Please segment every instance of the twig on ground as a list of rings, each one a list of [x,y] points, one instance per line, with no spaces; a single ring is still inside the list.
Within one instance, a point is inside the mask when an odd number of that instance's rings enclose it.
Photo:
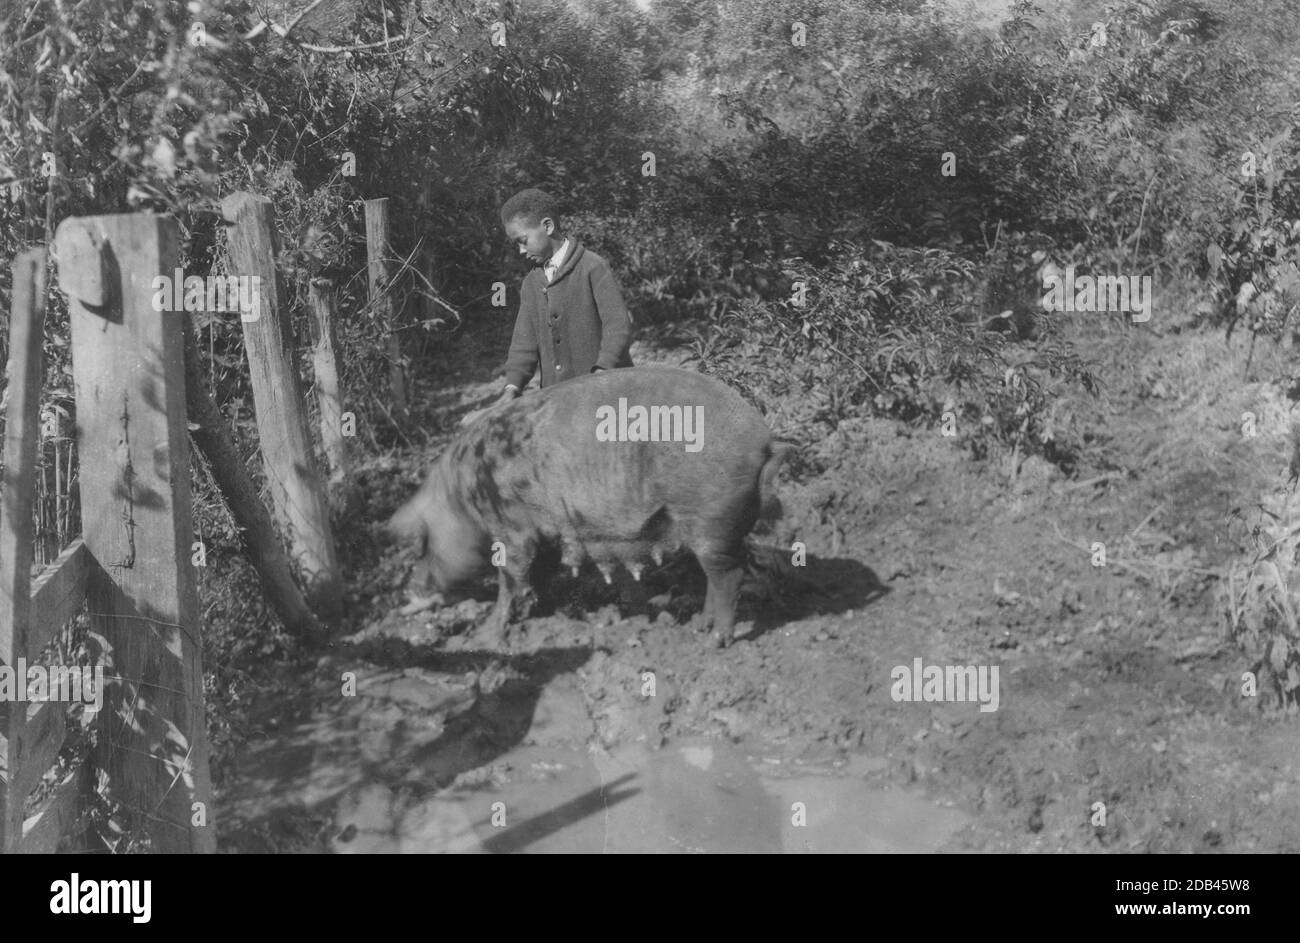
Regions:
[[[1126,474],[1122,472],[1110,472],[1081,481],[1071,483],[1064,485],[1060,488],[1061,493],[1080,489],[1106,481],[1125,478]]]
[[[1144,566],[1167,572],[1174,571],[1214,577],[1220,579],[1224,576],[1224,570],[1180,565],[1152,560],[1144,560],[1139,563],[1131,563],[1115,558],[1113,554],[1107,554],[1106,567],[1115,566],[1133,573],[1141,578],[1150,579],[1150,575],[1142,571]],[[1063,535],[1057,521],[1051,521],[1053,530],[1060,541],[1084,554],[1091,554],[1091,548],[1080,544]]]

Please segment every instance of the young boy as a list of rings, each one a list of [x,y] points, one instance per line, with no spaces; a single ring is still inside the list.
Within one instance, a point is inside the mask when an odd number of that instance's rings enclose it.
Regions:
[[[604,259],[563,233],[555,199],[539,189],[525,189],[507,200],[500,213],[507,236],[535,266],[523,280],[520,307],[507,360],[505,390],[494,406],[519,396],[540,365],[541,388],[598,370],[633,366],[629,353],[632,320],[615,278]],[[466,423],[482,413],[467,415]]]

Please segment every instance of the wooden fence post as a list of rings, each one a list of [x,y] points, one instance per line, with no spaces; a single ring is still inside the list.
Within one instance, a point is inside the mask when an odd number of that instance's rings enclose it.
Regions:
[[[310,284],[309,310],[313,347],[313,363],[322,445],[328,466],[331,491],[337,495],[346,485],[349,473],[347,452],[342,423],[342,411],[336,356],[335,318],[336,314],[334,298],[326,279],[313,279]]]
[[[43,370],[42,361],[45,249],[33,249],[19,255],[13,262],[13,298],[10,333],[11,344],[7,371],[9,400],[4,440],[3,506],[0,531],[0,662],[12,667],[27,656],[31,601],[30,588],[33,547],[32,505],[39,420],[39,401]],[[9,789],[23,760],[27,711],[25,702],[18,701],[8,704],[6,729],[0,731],[5,736],[2,756],[5,779],[0,782],[0,854],[18,850],[23,836],[23,808],[26,798],[21,789]]]
[[[223,199],[223,215],[230,226],[228,234],[232,269],[237,276],[257,278],[257,311],[241,313],[258,425],[259,441],[276,515],[284,531],[292,555],[303,575],[304,593],[315,614],[328,626],[338,625],[342,604],[339,569],[324,491],[309,437],[302,387],[295,360],[291,326],[275,261],[280,249],[271,200],[240,191]]]
[[[178,264],[178,225],[174,219],[147,213],[65,219],[56,235],[60,285],[69,296],[84,541],[99,566],[89,568],[87,595],[92,636],[102,639],[107,680],[97,761],[107,773],[108,797],[124,804],[133,823],[148,834],[154,852],[210,852],[216,850],[206,729],[196,575],[191,561],[193,532],[181,321],[185,311],[158,310],[155,277],[173,278]]]
[[[389,360],[390,388],[394,417],[400,419],[406,415],[408,400],[400,343],[394,330],[389,261],[392,257],[389,233],[388,198],[364,200],[368,269],[369,297],[376,310],[379,322],[385,334],[387,356]]]

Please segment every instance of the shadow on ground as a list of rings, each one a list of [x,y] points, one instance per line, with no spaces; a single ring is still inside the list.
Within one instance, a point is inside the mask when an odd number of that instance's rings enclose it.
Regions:
[[[313,682],[292,707],[282,697],[273,707],[279,715],[299,718],[286,725],[266,723],[275,733],[244,745],[237,760],[237,783],[227,796],[222,847],[239,851],[324,851],[340,804],[359,789],[380,786],[405,803],[457,782],[464,772],[487,767],[519,743],[531,727],[540,694],[555,677],[571,673],[592,656],[591,648],[574,647],[515,654],[483,650],[441,651],[432,644],[380,637],[344,643],[319,662]],[[475,788],[473,780],[458,785]]]

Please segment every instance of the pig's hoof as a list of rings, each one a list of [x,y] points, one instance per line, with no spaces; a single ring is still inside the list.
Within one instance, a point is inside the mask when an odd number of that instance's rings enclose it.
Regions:
[[[728,631],[724,632],[715,628],[709,635],[710,642],[715,649],[726,649],[733,639],[732,633]]]

